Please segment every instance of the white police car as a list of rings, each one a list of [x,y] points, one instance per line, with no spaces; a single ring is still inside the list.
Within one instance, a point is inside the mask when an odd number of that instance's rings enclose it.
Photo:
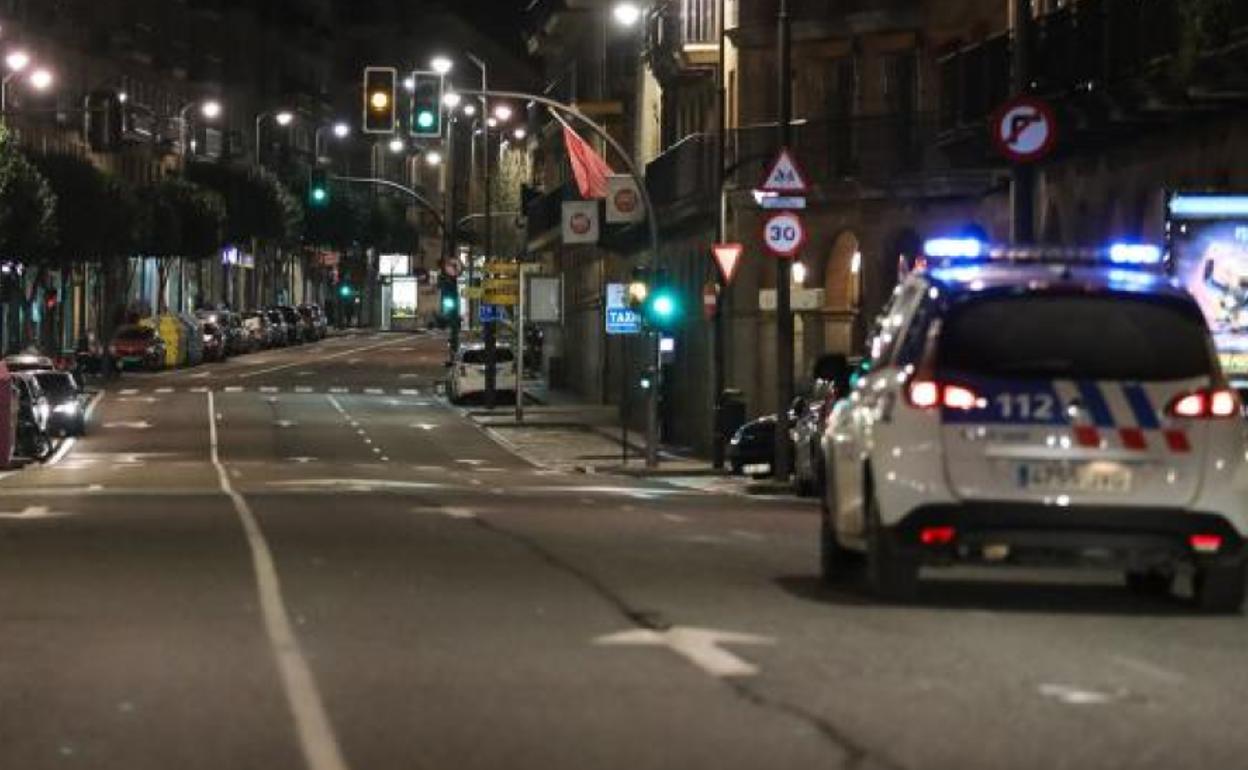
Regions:
[[[822,572],[827,581],[842,577],[865,553],[869,582],[881,597],[906,598],[916,590],[920,566],[958,563],[1092,563],[1124,570],[1129,587],[1143,593],[1166,593],[1179,573],[1190,573],[1197,603],[1209,611],[1237,611],[1244,599],[1248,517],[1248,446],[1239,398],[1222,377],[1206,323],[1195,301],[1166,277],[1161,252],[1153,246],[1120,245],[1101,251],[994,248],[973,240],[941,239],[928,242],[926,264],[898,286],[871,341],[869,371],[834,412],[820,443],[824,454]]]

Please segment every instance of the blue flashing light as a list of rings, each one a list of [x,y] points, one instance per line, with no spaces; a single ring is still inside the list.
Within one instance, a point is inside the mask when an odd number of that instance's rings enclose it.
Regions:
[[[926,241],[924,245],[924,252],[928,257],[948,259],[952,258],[977,259],[985,255],[987,248],[983,242],[972,238],[937,238]]]
[[[1129,266],[1156,266],[1161,264],[1163,257],[1162,250],[1156,246],[1148,244],[1136,244],[1118,243],[1111,246],[1109,250],[1109,259],[1113,264]]]
[[[1219,218],[1248,217],[1248,196],[1192,196],[1176,195],[1169,200],[1169,213],[1173,218]]]

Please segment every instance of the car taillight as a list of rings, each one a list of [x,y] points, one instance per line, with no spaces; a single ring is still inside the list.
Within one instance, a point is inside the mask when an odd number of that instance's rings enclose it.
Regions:
[[[1227,389],[1204,389],[1175,397],[1168,406],[1167,413],[1173,417],[1189,419],[1223,419],[1237,416],[1241,410],[1239,398],[1234,391]]]
[[[976,392],[962,385],[925,380],[913,380],[907,387],[907,400],[913,407],[921,409],[931,409],[939,407],[969,411],[979,407],[981,399]]]

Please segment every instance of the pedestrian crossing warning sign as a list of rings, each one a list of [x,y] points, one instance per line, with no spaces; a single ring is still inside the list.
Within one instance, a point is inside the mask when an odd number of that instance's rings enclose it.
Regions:
[[[789,148],[783,148],[778,156],[769,169],[760,190],[767,192],[779,194],[801,194],[808,191],[808,185],[804,174],[796,162]]]

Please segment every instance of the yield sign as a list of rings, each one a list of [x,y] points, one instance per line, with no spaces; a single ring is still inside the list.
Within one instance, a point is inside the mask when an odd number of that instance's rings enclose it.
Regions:
[[[787,195],[803,194],[808,191],[808,185],[804,174],[796,162],[789,148],[784,148],[771,166],[760,189],[765,192]]]
[[[744,250],[744,246],[739,243],[721,243],[712,245],[712,251],[723,280],[724,285],[729,285],[732,281]]]

